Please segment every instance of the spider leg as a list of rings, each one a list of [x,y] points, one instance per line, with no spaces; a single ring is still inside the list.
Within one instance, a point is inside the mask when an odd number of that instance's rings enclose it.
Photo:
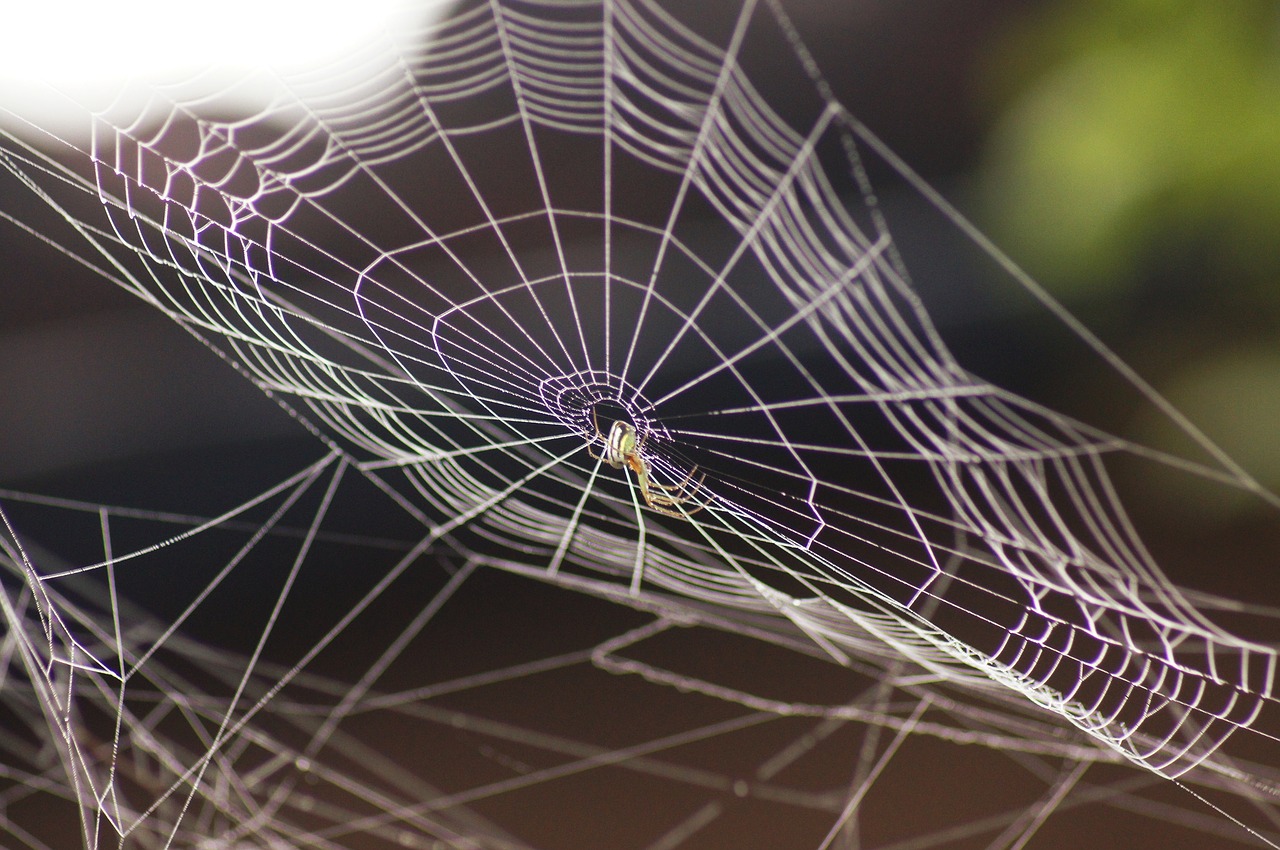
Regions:
[[[679,519],[683,519],[701,509],[701,506],[689,511],[682,513],[662,507],[651,502],[648,507],[654,512]]]
[[[708,503],[704,502],[689,510],[682,507],[701,491],[707,473],[702,473],[692,487],[687,486],[699,469],[695,466],[677,485],[663,485],[652,481],[646,472],[640,479],[641,491],[649,507],[659,513],[678,518],[684,518],[705,508]],[[652,492],[654,487],[673,494]],[[679,513],[669,508],[680,508]]]
[[[650,509],[658,513],[680,519],[688,517],[702,510],[706,507],[706,503],[701,503],[692,508],[682,508],[686,500],[673,500],[669,502],[660,502],[648,501],[648,505]],[[680,511],[674,510],[665,506],[669,504],[672,507],[681,507]]]
[[[655,482],[651,482],[651,486],[668,491],[683,491],[699,469],[696,465],[689,472],[679,483],[672,485],[665,485]],[[690,493],[696,492],[700,487],[706,476],[705,471],[699,478],[697,483],[691,488]]]
[[[602,442],[607,444],[607,439],[599,429],[597,410],[593,407],[591,412],[592,418],[592,422],[594,433],[589,442],[589,445],[598,439]]]
[[[612,462],[603,454],[597,454],[592,450],[592,446],[597,438],[607,445],[608,441],[604,434],[599,429],[596,409],[592,407],[592,422],[594,431],[594,435],[589,439],[586,448],[587,452],[592,458],[605,463],[615,468],[620,468],[620,464]]]
[[[706,477],[705,471],[699,476],[693,486],[689,486],[697,474],[698,466],[691,469],[679,483],[672,485],[663,485],[651,480],[651,469],[647,461],[636,451],[630,451],[617,466],[629,468],[636,476],[638,488],[648,507],[657,513],[679,519],[684,519],[705,508],[709,501],[705,501],[688,510],[683,506],[696,496],[701,490]]]

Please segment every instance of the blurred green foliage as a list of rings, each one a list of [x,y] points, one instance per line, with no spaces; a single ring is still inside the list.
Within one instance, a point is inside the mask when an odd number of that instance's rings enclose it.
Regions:
[[[1280,275],[1280,90],[1280,5],[1273,0],[1136,0],[1098,2],[1065,2],[1013,32],[990,67],[990,87],[1010,103],[992,139],[985,179],[996,223],[1007,245],[1062,294],[1134,285],[1162,263],[1162,252],[1208,252],[1221,277],[1244,285]],[[1267,296],[1280,296],[1280,287],[1265,287]]]
[[[1054,3],[1016,25],[993,53],[983,85],[1000,110],[980,178],[985,224],[1001,244],[1058,298],[1110,324],[1120,352],[1153,380],[1188,417],[1272,491],[1280,490],[1280,285],[1280,4],[1272,0],[1077,0]],[[1136,437],[1161,444],[1163,429],[1141,419]]]

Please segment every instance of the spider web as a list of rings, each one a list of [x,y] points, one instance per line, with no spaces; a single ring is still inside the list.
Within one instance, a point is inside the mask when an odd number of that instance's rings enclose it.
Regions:
[[[924,308],[879,196],[885,184],[912,189],[1039,297],[1038,292],[835,100],[779,5],[749,0],[714,18],[646,1],[481,3],[399,28],[329,72],[288,77],[270,105],[239,118],[174,84],[94,114],[88,144],[61,138],[56,155],[9,137],[0,164],[75,228],[59,247],[171,317],[291,411],[324,447],[323,457],[213,517],[156,512],[7,491],[1,604],[6,619],[4,828],[10,846],[161,847],[945,846],[1022,847],[1080,806],[1101,803],[1244,845],[1275,841],[1275,649],[1214,624],[1231,601],[1184,594],[1161,574],[1126,517],[1107,469],[1132,455],[1272,498],[1150,394],[1199,446],[1193,458],[1165,457],[981,380],[956,361]],[[946,786],[964,812],[895,816],[894,782],[958,755],[1002,784],[989,799]],[[611,421],[634,424],[640,462],[682,518],[650,511],[636,476],[599,460]],[[58,553],[73,529],[98,552]],[[326,95],[328,78],[361,80],[358,90]],[[1142,394],[1150,392],[1119,361],[1107,361]],[[255,625],[227,634],[226,611]]]

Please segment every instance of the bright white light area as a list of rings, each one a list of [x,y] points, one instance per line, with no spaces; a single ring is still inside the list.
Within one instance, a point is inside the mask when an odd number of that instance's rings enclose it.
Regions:
[[[260,88],[270,89],[275,73],[296,74],[322,68],[403,24],[403,0],[95,0],[20,0],[5,4],[0,29],[0,120],[12,129],[14,122],[4,112],[59,132],[74,132],[73,123],[87,125],[86,109],[102,109],[126,91],[203,77],[210,96],[230,80],[253,78]],[[183,100],[207,94],[182,86]]]

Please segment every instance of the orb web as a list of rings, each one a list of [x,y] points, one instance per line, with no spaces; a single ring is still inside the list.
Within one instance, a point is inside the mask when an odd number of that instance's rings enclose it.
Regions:
[[[1025,846],[1045,823],[1102,798],[1228,840],[1274,842],[1274,770],[1250,748],[1273,743],[1275,649],[1216,626],[1209,597],[1194,603],[1160,573],[1127,518],[1108,471],[1114,457],[1151,452],[979,379],[953,357],[916,291],[870,173],[892,168],[961,230],[969,229],[833,97],[779,5],[748,1],[719,16],[693,16],[674,3],[480,3],[392,31],[331,75],[362,84],[327,100],[317,75],[284,80],[289,91],[246,117],[213,117],[175,85],[94,114],[87,145],[63,138],[58,156],[9,136],[0,164],[75,228],[63,247],[215,348],[321,438],[323,458],[211,519],[5,492],[6,713],[35,743],[9,741],[6,831],[25,847],[57,844],[23,819],[21,802],[73,816],[82,846],[710,847],[746,822],[746,803],[797,830],[796,846],[856,846],[874,825],[882,784],[914,752],[971,743],[1030,788],[958,823],[894,824],[887,846]],[[610,421],[630,422],[654,486],[679,486],[699,474],[698,510],[678,519],[649,510],[636,476],[598,460]],[[90,518],[97,555],[69,561],[22,528],[55,517]],[[655,800],[657,815],[570,816],[596,783]],[[1162,460],[1250,491],[1257,485],[1207,448],[1208,461]],[[255,624],[243,646],[210,638],[219,612],[242,605]],[[402,524],[395,535],[346,528],[343,512],[373,503]],[[135,607],[116,586],[173,582],[165,611]],[[705,662],[700,648],[724,643],[759,665],[751,675]],[[1224,815],[1184,811],[1158,797],[1174,778]],[[558,823],[520,813],[554,799]]]

